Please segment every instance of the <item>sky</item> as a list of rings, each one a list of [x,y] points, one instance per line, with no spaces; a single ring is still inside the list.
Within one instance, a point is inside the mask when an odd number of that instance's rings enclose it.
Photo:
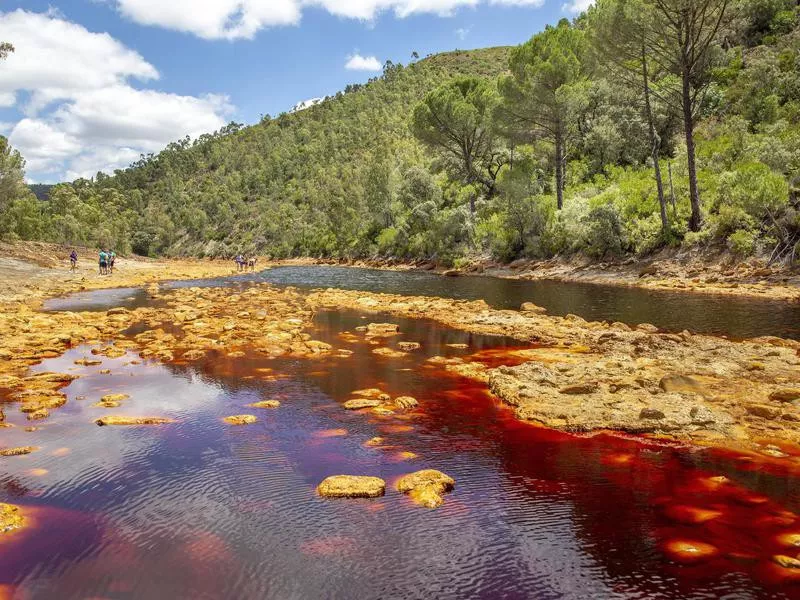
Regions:
[[[0,41],[11,42],[16,51],[0,64],[0,131],[26,159],[27,180],[39,183],[69,181],[128,166],[144,153],[157,152],[173,140],[217,130],[230,121],[249,124],[291,109],[298,103],[336,93],[350,83],[362,83],[380,74],[386,60],[408,64],[414,51],[423,56],[448,50],[519,44],[561,17],[572,17],[587,6],[589,0],[50,0],[0,0]]]

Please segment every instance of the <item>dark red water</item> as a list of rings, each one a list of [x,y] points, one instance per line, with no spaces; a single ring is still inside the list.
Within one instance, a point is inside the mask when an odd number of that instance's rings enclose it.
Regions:
[[[70,400],[34,433],[24,432],[22,415],[10,408],[6,412],[16,428],[0,430],[3,446],[36,444],[42,449],[28,456],[1,459],[0,500],[18,504],[34,519],[28,530],[3,536],[0,587],[15,599],[130,598],[596,598],[800,598],[800,583],[770,561],[773,554],[797,554],[777,541],[778,534],[800,531],[794,512],[800,505],[800,488],[793,460],[753,461],[731,453],[694,450],[609,436],[576,437],[526,425],[488,396],[483,386],[426,362],[431,355],[477,356],[496,365],[515,345],[514,340],[471,335],[421,321],[395,319],[404,335],[389,341],[416,340],[424,347],[404,359],[377,357],[368,342],[347,343],[339,335],[369,321],[358,313],[319,314],[314,337],[355,351],[352,357],[309,360],[232,359],[217,355],[195,365],[127,364],[134,356],[104,360],[103,366],[75,368],[73,361],[88,351],[86,347],[40,365],[37,370],[78,372],[85,375],[66,388]],[[437,468],[457,479],[456,488],[436,511],[418,507],[393,489],[397,476],[423,468]],[[329,501],[316,496],[314,488],[325,476],[344,473],[382,476],[389,483],[385,498]],[[352,390],[370,387],[419,398],[420,409],[390,417],[342,409]],[[97,427],[92,420],[107,413],[173,416],[175,424],[136,428]],[[717,556],[694,564],[677,563],[663,548],[674,539],[714,544]],[[132,397],[116,410],[92,407],[102,394],[123,391]],[[221,417],[245,412],[259,415],[259,423],[243,427],[224,426]],[[247,409],[244,405],[267,397],[283,402],[277,410]],[[716,518],[695,525],[693,508],[715,511]],[[383,447],[367,447],[363,443],[376,435],[387,438]],[[720,485],[709,478],[721,475],[730,479]],[[446,345],[468,343],[466,351]]]

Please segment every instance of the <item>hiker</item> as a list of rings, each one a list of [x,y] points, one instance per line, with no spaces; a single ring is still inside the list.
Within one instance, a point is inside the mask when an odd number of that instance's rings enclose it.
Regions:
[[[104,275],[107,274],[107,266],[108,256],[105,251],[101,249],[99,253],[99,267],[100,275]]]
[[[116,255],[116,253],[112,250],[110,250],[108,254],[108,270],[110,274],[113,274]]]
[[[70,255],[70,259],[71,271],[76,271],[77,267],[78,255],[75,249],[73,249]]]
[[[257,261],[257,258],[255,257],[251,257],[248,261],[248,266],[252,272],[253,270],[254,272]]]

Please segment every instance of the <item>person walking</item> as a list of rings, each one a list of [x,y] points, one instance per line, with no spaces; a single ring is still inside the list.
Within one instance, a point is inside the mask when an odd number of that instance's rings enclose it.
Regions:
[[[108,254],[108,264],[109,274],[113,274],[116,256],[116,253],[112,250],[110,250]]]
[[[107,274],[108,255],[105,251],[101,249],[99,253],[99,272],[101,276]]]
[[[78,254],[74,248],[71,252],[70,257],[70,267],[72,272],[75,272],[77,269]]]

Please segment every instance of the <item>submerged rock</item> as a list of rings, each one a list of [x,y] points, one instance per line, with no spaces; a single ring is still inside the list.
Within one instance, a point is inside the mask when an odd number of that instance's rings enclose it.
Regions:
[[[130,398],[129,394],[119,393],[112,394],[106,394],[101,397],[101,403],[115,403],[117,406],[121,402]]]
[[[390,348],[384,347],[373,349],[372,353],[377,355],[384,356],[391,358],[400,358],[408,356],[408,353],[399,350],[395,350]]]
[[[425,469],[401,477],[397,484],[398,491],[409,495],[412,501],[427,508],[436,508],[445,502],[441,494],[453,490],[456,481],[440,471],[432,469]]]
[[[244,414],[242,415],[235,415],[229,416],[224,418],[223,421],[231,425],[243,425],[256,423],[258,419],[255,415]]]
[[[280,401],[276,400],[265,400],[252,403],[246,406],[253,408],[276,408],[280,407]]]
[[[380,478],[371,476],[336,475],[328,477],[321,482],[317,487],[317,493],[321,496],[325,497],[344,498],[369,498],[383,496],[385,492],[386,485],[384,480]]]
[[[0,456],[7,457],[26,455],[31,453],[39,449],[38,447],[34,446],[25,446],[23,447],[0,448]]]
[[[366,331],[368,336],[375,337],[387,337],[399,334],[399,325],[391,323],[370,323],[367,327]]]
[[[410,396],[401,396],[394,399],[394,404],[399,408],[407,410],[418,407],[419,403],[416,399]]]
[[[140,417],[118,416],[105,416],[95,420],[95,423],[99,426],[104,426],[117,425],[121,426],[130,425],[157,425],[170,423],[174,421],[168,418],[158,417]]]
[[[791,569],[800,569],[800,559],[792,557],[785,555],[774,555],[772,558],[773,562],[784,568]]]
[[[683,563],[693,563],[702,561],[716,556],[719,552],[715,546],[702,542],[690,540],[671,540],[664,545],[664,549],[669,556],[675,561]]]
[[[376,399],[362,398],[348,400],[343,404],[344,408],[348,410],[358,410],[368,408],[372,408],[380,406],[381,401]]]
[[[524,302],[519,309],[523,312],[535,314],[543,314],[548,311],[544,308],[539,306],[532,302]]]
[[[383,401],[388,401],[391,397],[383,391],[377,388],[370,388],[368,389],[364,389],[352,391],[350,395],[364,398],[377,399]]]
[[[421,344],[417,342],[411,342],[405,341],[407,342],[398,342],[397,346],[400,351],[409,352],[417,350],[421,348]]]

